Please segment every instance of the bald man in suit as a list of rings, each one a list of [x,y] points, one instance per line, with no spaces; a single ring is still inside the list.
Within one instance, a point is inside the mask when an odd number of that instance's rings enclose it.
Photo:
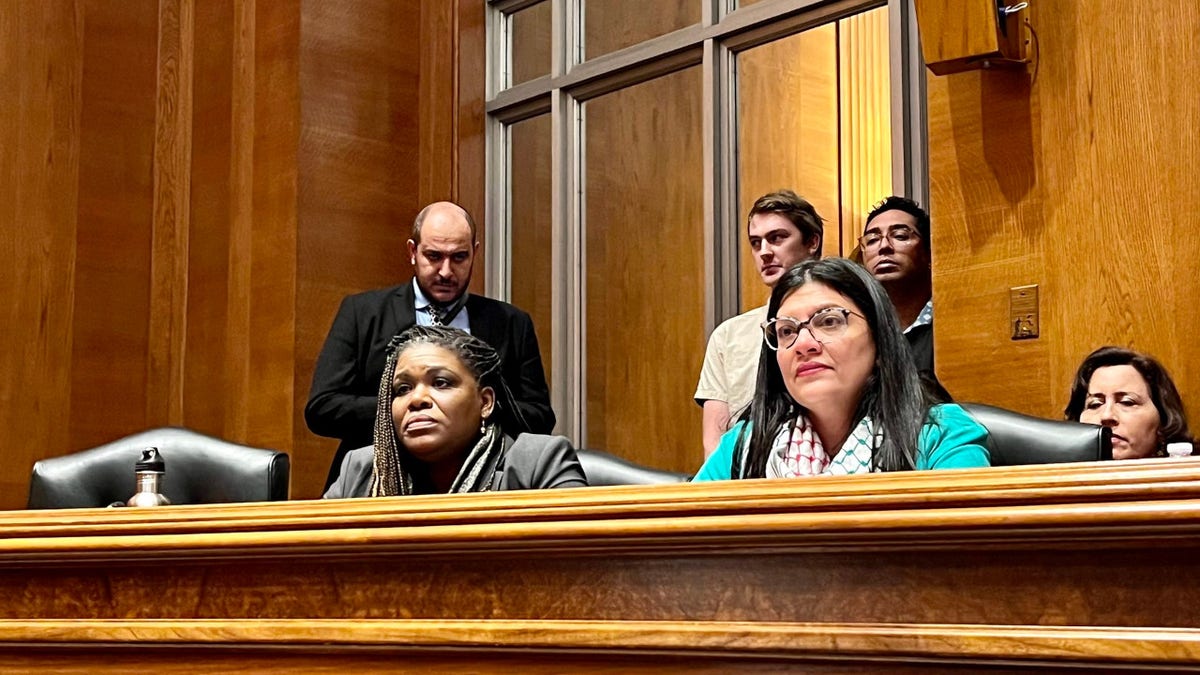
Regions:
[[[502,411],[505,429],[511,433],[550,433],[556,424],[533,324],[527,313],[509,304],[467,292],[479,244],[473,219],[464,209],[448,201],[427,205],[416,218],[408,248],[415,273],[412,282],[348,296],[342,301],[316,364],[305,414],[306,424],[316,434],[341,440],[331,463],[325,488],[336,479],[346,452],[372,444],[379,386],[387,356],[385,350],[392,337],[415,325],[445,325],[460,328],[484,340],[501,354],[503,378],[512,391],[517,411]]]

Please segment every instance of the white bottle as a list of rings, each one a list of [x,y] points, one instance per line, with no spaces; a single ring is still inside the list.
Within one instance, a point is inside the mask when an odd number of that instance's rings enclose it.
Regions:
[[[1166,449],[1168,456],[1172,458],[1185,458],[1191,456],[1193,451],[1192,444],[1186,441],[1184,442],[1173,442],[1167,444]]]

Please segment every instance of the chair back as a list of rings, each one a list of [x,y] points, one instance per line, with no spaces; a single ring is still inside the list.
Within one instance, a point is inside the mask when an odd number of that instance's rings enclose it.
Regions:
[[[992,466],[1011,466],[1033,464],[1112,460],[1111,429],[1091,424],[1038,418],[997,407],[972,403],[960,403],[961,407],[988,430]]]
[[[166,465],[162,493],[174,504],[280,501],[288,499],[290,463],[287,453],[236,444],[184,428],[166,427],[144,431],[82,452],[38,461],[33,468],[28,501],[28,509],[101,507],[128,500],[135,490],[134,466],[144,447],[157,446]]]
[[[590,486],[643,485],[678,483],[690,480],[690,475],[642,466],[607,452],[599,450],[580,448],[576,452]]]

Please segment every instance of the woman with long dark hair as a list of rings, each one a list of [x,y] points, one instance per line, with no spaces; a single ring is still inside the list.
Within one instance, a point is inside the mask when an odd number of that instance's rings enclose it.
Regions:
[[[763,326],[764,343],[760,353],[756,393],[742,420],[723,436],[717,449],[693,480],[697,481],[736,478],[780,477],[988,466],[987,431],[956,404],[938,404],[925,392],[887,294],[877,281],[859,266],[844,258],[809,260],[790,269],[774,287]]]
[[[500,357],[490,345],[455,327],[414,326],[392,340],[378,396],[373,445],[348,452],[339,476],[323,496],[334,498],[549,488],[585,486],[587,481],[576,455],[567,438],[523,433],[513,442],[502,431],[496,407],[504,407],[519,418],[520,413],[500,373]]]

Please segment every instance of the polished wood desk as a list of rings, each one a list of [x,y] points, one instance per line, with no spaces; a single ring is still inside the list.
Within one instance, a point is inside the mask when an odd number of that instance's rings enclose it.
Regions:
[[[932,673],[1173,670],[1200,669],[1200,463],[1199,459],[900,474],[861,477],[276,504],[0,513],[0,671],[122,672],[145,667],[162,673],[427,671],[573,672],[756,671]]]

